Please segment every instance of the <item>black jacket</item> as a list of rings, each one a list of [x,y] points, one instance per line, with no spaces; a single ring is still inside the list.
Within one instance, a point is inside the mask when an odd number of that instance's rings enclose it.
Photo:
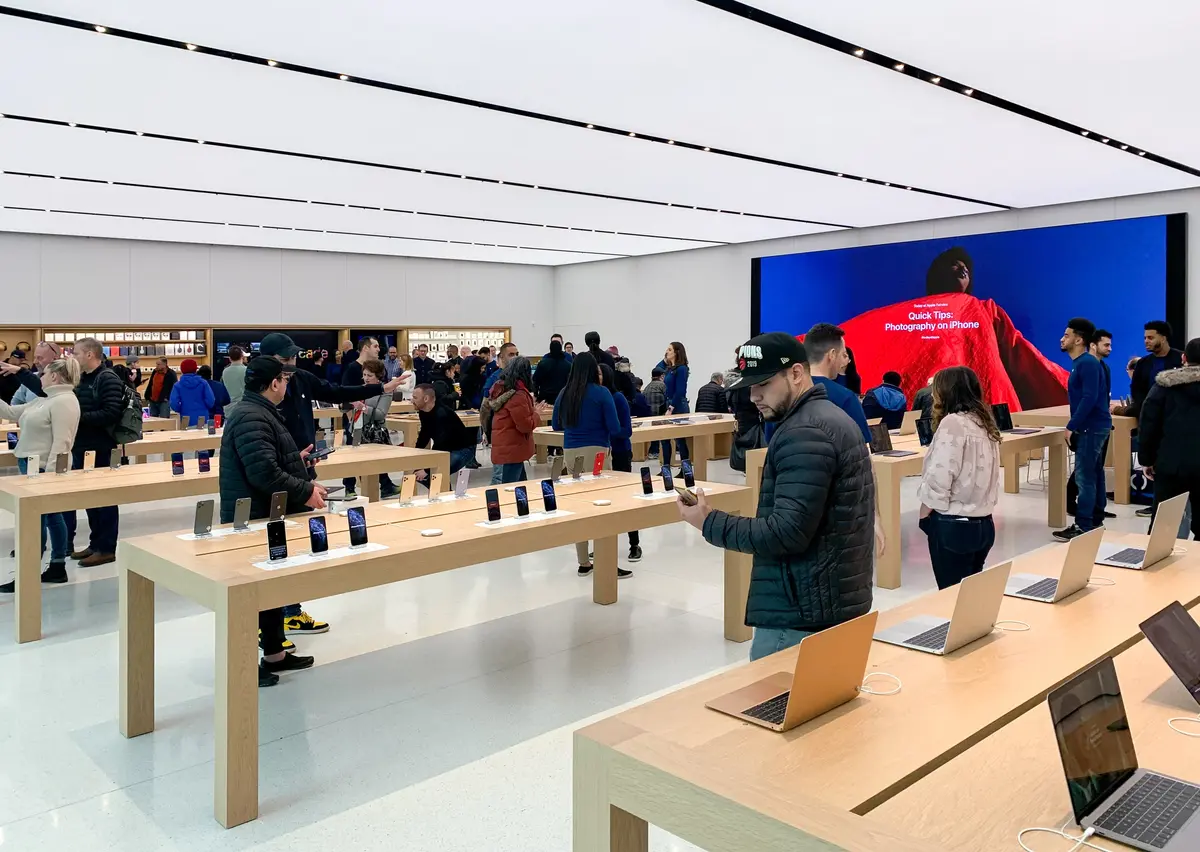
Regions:
[[[914,397],[911,410],[922,412],[921,418],[926,419],[932,418],[933,412],[933,404],[932,387],[927,385],[917,391]]]
[[[13,397],[22,385],[39,397],[43,397],[47,395],[43,392],[41,380],[35,372],[24,366],[16,374],[0,376],[0,399],[7,403],[11,403]]]
[[[533,379],[536,391],[536,399],[541,402],[546,402],[553,404],[566,385],[572,363],[562,351],[556,353],[548,353],[540,359],[533,373]]]
[[[467,429],[452,407],[438,402],[430,412],[418,411],[420,428],[416,444],[417,448],[426,448],[431,440],[433,443],[433,449],[445,452],[450,452],[476,446],[472,431]]]
[[[314,489],[308,471],[279,411],[262,394],[247,391],[225,421],[221,443],[219,482],[221,524],[233,521],[237,499],[251,498],[251,518],[269,517],[271,494],[280,491],[288,492],[287,513],[307,511],[306,503]]]
[[[382,385],[342,386],[334,385],[304,370],[296,370],[289,382],[285,398],[279,409],[289,432],[298,449],[303,449],[315,443],[316,426],[312,413],[313,401],[338,404],[371,398],[382,392]]]
[[[1157,475],[1200,479],[1200,365],[1161,371],[1158,375],[1155,386],[1151,388],[1142,406],[1139,422],[1138,457],[1141,465],[1154,467]]]
[[[700,387],[697,394],[697,400],[695,408],[695,413],[725,413],[729,411],[725,389],[720,385],[712,381]]]
[[[148,402],[153,402],[160,403],[169,401],[172,389],[178,378],[175,370],[168,368],[164,376],[160,396],[156,399],[152,394],[154,375],[157,369],[150,372],[146,393],[146,398]]]
[[[344,358],[340,382],[341,386],[361,386],[364,384],[362,363],[357,359],[349,360]]]
[[[761,415],[758,409],[751,400],[749,387],[745,386],[733,391],[727,391],[727,397],[730,409],[734,413],[737,426],[737,434],[742,435],[750,431],[754,427],[762,424]]]
[[[87,451],[109,452],[117,446],[109,431],[120,420],[126,385],[111,368],[100,367],[90,373],[83,373],[75,391],[80,407],[80,421],[73,449]]]
[[[745,621],[748,626],[819,631],[868,612],[872,605],[875,492],[870,458],[857,423],[828,399],[824,388],[818,385],[803,394],[775,429],[768,448],[756,518],[744,518],[713,510],[705,520],[703,534],[710,543],[731,550],[754,554]]]
[[[433,375],[433,370],[436,365],[434,359],[417,357],[413,359],[413,365],[415,381],[416,385],[426,384],[431,382]]]
[[[1153,386],[1151,374],[1156,356],[1151,352],[1137,361],[1131,381],[1131,404],[1125,412],[1130,416],[1139,416],[1141,408]],[[1183,366],[1183,353],[1176,349],[1170,349],[1164,360],[1164,370],[1170,370],[1177,369]]]

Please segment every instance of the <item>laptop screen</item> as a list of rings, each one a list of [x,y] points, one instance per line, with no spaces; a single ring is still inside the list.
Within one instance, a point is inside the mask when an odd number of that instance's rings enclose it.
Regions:
[[[886,424],[880,423],[869,427],[871,439],[870,444],[870,450],[874,454],[890,451],[892,447],[890,436]]]
[[[1112,658],[1107,658],[1048,695],[1048,703],[1076,821],[1080,821],[1097,807],[1137,770],[1137,761]]]
[[[1200,627],[1179,602],[1174,602],[1140,625],[1143,632],[1195,700],[1200,704]]]
[[[992,405],[993,416],[999,430],[1005,431],[1013,429],[1013,424],[1009,407],[1007,403],[1000,403]]]
[[[916,431],[921,446],[929,446],[932,442],[934,431],[932,419],[928,418],[921,418],[916,421]]]

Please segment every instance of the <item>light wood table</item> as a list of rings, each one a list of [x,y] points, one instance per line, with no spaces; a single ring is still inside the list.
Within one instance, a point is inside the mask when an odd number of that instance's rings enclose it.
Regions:
[[[690,459],[697,481],[707,478],[707,462],[716,457],[715,440],[718,435],[732,435],[736,429],[736,422],[733,415],[703,415],[690,414],[670,417],[635,418],[631,442],[634,446],[634,458],[645,458],[645,446],[653,442],[670,441],[670,457],[660,458],[659,465],[669,464],[674,453],[674,439],[684,439],[688,442]],[[548,447],[564,447],[564,432],[554,432],[550,427],[542,427],[534,431],[536,459],[540,465],[548,462]],[[689,422],[667,425],[651,425],[651,423],[685,419]]]
[[[1147,571],[1097,570],[1117,581],[1116,587],[1090,587],[1056,606],[1005,597],[998,618],[1022,620],[1032,626],[1027,632],[996,632],[944,657],[874,642],[867,670],[888,672],[902,679],[902,692],[888,696],[862,696],[783,735],[707,709],[704,703],[774,673],[794,670],[795,647],[718,675],[578,731],[575,738],[574,791],[575,850],[645,850],[647,823],[655,815],[638,803],[645,801],[688,819],[658,824],[696,843],[742,827],[717,822],[736,804],[759,820],[782,813],[801,820],[814,798],[853,814],[867,814],[1042,702],[1049,691],[1104,657],[1123,651],[1139,641],[1139,621],[1176,599],[1191,607],[1200,599],[1200,550],[1190,545],[1191,554],[1170,558]],[[880,630],[918,614],[950,616],[958,589],[946,589],[880,614]],[[1020,559],[1012,570],[1056,574],[1064,552],[1061,547],[1049,547]],[[780,839],[756,849],[821,849],[793,831],[791,845]],[[1129,535],[1112,539],[1145,544],[1147,537]],[[708,848],[744,849],[731,839]]]
[[[872,455],[872,465],[876,482],[876,506],[884,538],[884,553],[876,561],[876,584],[889,590],[901,586],[902,538],[900,520],[900,481],[903,477],[920,475],[927,449],[905,436],[894,441],[895,448],[915,451],[915,455],[896,457]],[[1001,454],[1005,461],[1005,490],[1011,493],[1019,492],[1020,458],[1022,454],[1038,448],[1049,448],[1049,468],[1047,483],[1047,525],[1058,528],[1066,525],[1066,489],[1067,451],[1064,433],[1061,429],[1042,428],[1039,432],[1027,435],[1002,435]]]
[[[1108,464],[1114,469],[1114,502],[1121,504],[1130,504],[1130,482],[1132,470],[1132,433],[1137,427],[1137,417],[1112,415],[1113,429],[1110,439]],[[1053,407],[1012,413],[1013,426],[1044,426],[1065,427],[1070,417],[1069,406],[1064,405]]]
[[[74,471],[66,475],[44,474],[34,477],[20,476],[0,477],[0,508],[13,513],[16,560],[15,624],[18,644],[41,639],[40,529],[41,514],[213,494],[218,492],[220,458],[214,458],[209,473],[200,474],[196,460],[186,462],[184,475],[172,475],[170,461],[123,467],[115,471],[105,468],[88,472]],[[374,445],[342,448],[317,465],[322,480],[353,476],[364,479],[363,494],[373,501],[379,498],[379,473],[430,468],[443,474],[443,487],[449,487],[449,457],[447,453]],[[120,542],[118,552],[125,546]]]
[[[404,446],[415,447],[420,430],[419,414],[403,414],[398,416],[392,416],[387,419],[387,427],[402,434]],[[463,410],[455,412],[466,427],[470,429],[477,429],[481,427],[479,411],[473,410]],[[542,424],[548,424],[552,418],[552,412],[548,411],[539,416]]]
[[[1082,831],[1076,826],[1048,708],[1043,702],[965,753],[947,763],[870,813],[873,817],[908,834],[957,852],[989,852],[1000,849],[1017,849],[1016,836],[1021,829],[1036,826],[1059,828],[1068,822],[1068,831],[1077,837]],[[1141,641],[1115,657],[1114,661],[1140,766],[1180,778],[1200,783],[1200,741],[1187,738],[1168,727],[1167,718],[1196,715],[1199,707],[1148,641]],[[1025,835],[1026,845],[1039,852],[1065,852],[1071,845],[1060,838],[1040,832]],[[1132,847],[1093,836],[1089,841],[1105,849],[1126,850]],[[1200,724],[1175,723],[1185,730],[1200,732]]]
[[[313,408],[313,417],[319,423],[325,420],[329,420],[329,431],[333,433],[342,430],[342,419],[345,412],[336,406],[321,406]],[[394,400],[389,409],[389,414],[396,415],[415,412],[415,405],[410,400]]]
[[[220,446],[222,430],[217,430],[216,435],[208,435],[207,430],[173,430],[148,432],[140,440],[123,445],[123,455],[135,464],[137,459],[142,459],[156,455],[168,456],[175,452],[216,451]],[[0,450],[0,467],[16,466],[16,456],[6,447]],[[106,467],[109,459],[97,457],[97,464],[102,467]],[[54,460],[50,459],[48,463],[53,470]],[[45,465],[47,460],[42,460]]]
[[[446,502],[448,511],[435,519],[404,520],[404,509],[372,508],[369,538],[385,548],[265,572],[251,563],[266,560],[265,533],[261,531],[196,541],[168,533],[123,541],[118,557],[120,605],[120,731],[128,738],[148,733],[154,729],[154,587],[160,584],[216,612],[215,743],[215,819],[228,828],[258,817],[258,750],[257,613],[295,601],[320,598],[587,540],[595,540],[593,600],[606,605],[617,601],[617,535],[680,520],[674,499],[646,501],[632,496],[641,491],[630,475],[613,475],[611,488],[573,493],[570,486],[560,489],[558,515],[488,530],[476,525],[484,516],[482,501],[472,501],[475,511],[454,510],[455,501]],[[750,493],[745,487],[703,483],[714,505],[730,511],[744,511]],[[330,525],[330,549],[348,545],[348,533],[337,523]],[[426,538],[421,531],[435,525],[443,534]],[[597,493],[612,501],[608,506],[593,505]],[[732,560],[746,564],[745,556],[733,553]],[[289,536],[303,538],[295,529]]]
[[[177,414],[169,418],[151,417],[143,419],[142,424],[143,434],[176,430],[180,429],[180,420]],[[6,434],[11,431],[19,436],[21,430],[18,424],[10,421],[0,421],[0,433]],[[6,449],[8,444],[4,443],[0,445]]]

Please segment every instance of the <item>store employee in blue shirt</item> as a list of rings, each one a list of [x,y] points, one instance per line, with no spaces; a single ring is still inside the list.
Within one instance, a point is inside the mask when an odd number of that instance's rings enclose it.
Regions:
[[[1150,321],[1144,325],[1144,341],[1147,354],[1138,361],[1131,378],[1131,391],[1132,405],[1126,413],[1131,416],[1139,416],[1142,405],[1151,388],[1154,387],[1157,375],[1164,370],[1177,369],[1183,365],[1183,354],[1180,350],[1171,348],[1169,340],[1172,333],[1171,326],[1166,321]]]
[[[864,410],[856,394],[836,382],[837,378],[848,358],[843,329],[828,323],[819,323],[811,328],[804,337],[804,348],[807,353],[813,382],[818,383],[825,388],[828,399],[847,413],[860,428],[865,443],[870,443],[871,436]]]
[[[1070,411],[1066,432],[1068,442],[1074,441],[1076,456],[1075,477],[1078,488],[1076,519],[1074,524],[1053,534],[1055,538],[1065,541],[1103,525],[1106,502],[1104,464],[1104,447],[1112,428],[1108,394],[1108,377],[1102,363],[1087,350],[1097,330],[1092,322],[1084,318],[1073,318],[1069,322],[1060,342],[1060,348],[1072,358],[1072,367],[1067,386]]]

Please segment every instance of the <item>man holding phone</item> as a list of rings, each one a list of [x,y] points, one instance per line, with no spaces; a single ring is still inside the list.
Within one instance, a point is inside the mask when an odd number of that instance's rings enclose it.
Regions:
[[[268,518],[272,493],[287,493],[287,512],[292,513],[325,508],[325,488],[311,479],[306,464],[309,447],[302,451],[298,449],[277,408],[286,396],[289,382],[297,373],[294,366],[284,364],[274,358],[259,356],[247,364],[244,397],[225,423],[221,444],[221,463],[219,481],[221,523],[233,521],[237,500],[250,498],[252,519]],[[259,629],[263,656],[259,672],[259,686],[271,686],[278,682],[278,672],[310,668],[314,658],[287,654],[284,650],[284,616],[282,608],[260,612]]]

